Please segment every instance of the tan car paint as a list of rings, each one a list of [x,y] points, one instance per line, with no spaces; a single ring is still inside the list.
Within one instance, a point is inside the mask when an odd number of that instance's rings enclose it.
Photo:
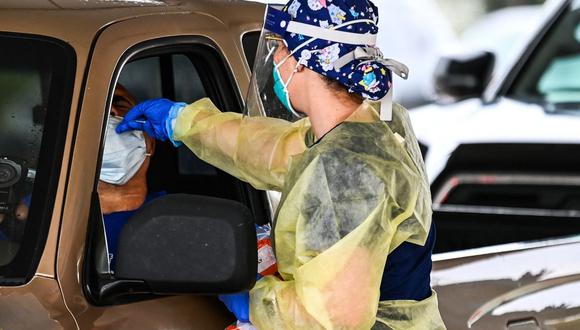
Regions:
[[[17,287],[0,287],[0,328],[8,330],[15,329],[45,329],[49,330],[58,329],[76,329],[76,324],[72,316],[67,310],[64,304],[58,283],[53,279],[35,276],[30,282],[23,286]]]
[[[108,106],[105,101],[115,83],[113,73],[126,50],[142,41],[173,36],[205,36],[216,43],[235,77],[241,95],[245,95],[250,73],[241,44],[242,33],[260,29],[264,11],[263,5],[251,4],[239,1],[179,1],[179,6],[142,6],[137,2],[122,1],[112,2],[59,0],[55,1],[11,1],[0,4],[0,30],[49,36],[65,41],[75,49],[77,60],[75,83],[65,149],[53,214],[47,242],[35,278],[25,285],[18,287],[0,287],[0,309],[13,312],[0,314],[0,328],[5,329],[203,329],[222,329],[232,321],[232,317],[215,297],[183,296],[163,298],[119,306],[97,307],[90,304],[83,293],[81,276],[91,195],[94,184],[102,125]],[[80,8],[82,10],[53,9],[57,7]],[[90,70],[85,70],[90,59]],[[115,7],[107,9],[95,9],[103,7]]]

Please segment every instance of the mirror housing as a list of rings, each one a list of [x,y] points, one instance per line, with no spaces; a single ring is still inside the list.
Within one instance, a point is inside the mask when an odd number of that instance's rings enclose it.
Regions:
[[[480,51],[460,56],[442,57],[438,63],[434,74],[436,94],[441,98],[451,98],[455,100],[460,100],[475,97],[481,97],[485,89],[491,78],[495,63],[495,55],[487,51]]]
[[[143,281],[153,294],[218,294],[239,292],[250,289],[255,284],[257,269],[257,248],[255,224],[251,212],[243,205],[233,201],[209,197],[180,194],[172,194],[154,200],[139,209],[125,226],[120,236],[115,277],[122,280]]]

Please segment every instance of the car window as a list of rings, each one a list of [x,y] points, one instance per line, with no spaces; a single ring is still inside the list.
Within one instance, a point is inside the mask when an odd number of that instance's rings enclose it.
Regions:
[[[511,96],[528,101],[546,104],[550,110],[580,110],[580,9],[569,10],[541,44],[541,48],[536,51],[515,84]]]
[[[135,98],[137,102],[141,102],[150,99],[163,97],[161,82],[160,57],[150,57],[127,63],[124,67],[122,74],[119,79],[119,82],[128,89]],[[147,85],[138,82],[148,81]]]
[[[99,177],[97,177],[97,192],[91,213],[88,230],[89,236],[85,267],[89,296],[103,304],[108,304],[117,299],[113,290],[108,295],[101,293],[104,279],[115,281],[115,269],[118,261],[116,253],[124,225],[131,221],[132,214],[146,203],[164,195],[177,194],[200,195],[232,200],[248,205],[260,223],[268,220],[261,194],[247,185],[197,158],[186,146],[176,148],[168,141],[153,141],[145,136],[145,159],[136,163],[139,170],[126,182],[113,166],[107,166],[109,171],[108,182],[102,180],[106,160],[113,160],[110,164],[123,164],[115,161],[114,150],[119,149],[125,138],[114,138],[114,124],[107,123]],[[185,45],[163,45],[153,49],[147,43],[147,50],[128,52],[135,55],[121,69],[108,117],[122,117],[129,109],[126,104],[159,97],[190,103],[208,96],[219,108],[241,113],[241,99],[236,90],[236,83],[223,56],[209,40],[198,38],[183,38],[192,42]],[[130,137],[130,145],[136,146],[141,138]],[[112,150],[112,157],[104,155]]]
[[[121,71],[118,82],[115,88],[106,130],[98,187],[104,235],[107,244],[98,247],[106,251],[108,262],[100,265],[101,273],[114,273],[116,262],[116,252],[122,227],[128,222],[134,212],[147,202],[165,195],[175,193],[189,193],[231,199],[240,201],[236,180],[199,159],[185,146],[176,148],[168,142],[155,141],[147,135],[137,131],[119,135],[114,132],[115,127],[134,104],[147,100],[162,97],[187,103],[191,103],[209,95],[204,85],[212,85],[216,70],[209,70],[209,77],[202,78],[199,71],[206,67],[203,57],[185,53],[165,53],[161,54],[138,58],[126,64]]]
[[[258,45],[259,41],[260,33],[259,31],[251,31],[253,32],[248,32],[243,35],[242,40],[246,60],[250,69],[253,68],[255,60]]]
[[[42,152],[48,148],[54,148],[55,129],[65,119],[61,113],[68,112],[71,88],[67,88],[74,79],[69,75],[74,69],[74,57],[66,47],[49,41],[13,36],[0,36],[0,126],[0,277],[21,275],[21,270],[29,267],[36,244],[41,244],[40,237],[43,228],[40,209],[51,200],[47,192],[47,177],[51,176],[52,161]]]
[[[546,70],[542,75],[538,83],[538,90],[547,102],[559,104],[564,103],[580,103],[580,48],[576,54],[558,57],[554,58]],[[576,35],[575,40],[580,45],[580,38],[577,31],[580,31],[580,23],[576,30]]]

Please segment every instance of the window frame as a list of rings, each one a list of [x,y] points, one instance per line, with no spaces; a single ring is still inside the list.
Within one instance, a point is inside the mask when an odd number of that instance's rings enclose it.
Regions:
[[[555,8],[551,9],[541,28],[531,37],[529,42],[518,58],[514,62],[509,70],[496,82],[490,84],[484,93],[484,103],[490,103],[494,101],[499,97],[506,96],[512,94],[513,86],[517,84],[517,80],[521,77],[522,73],[536,53],[541,47],[543,41],[551,34],[563,17],[571,8],[571,0],[562,0],[562,3],[557,4]]]
[[[153,56],[159,56],[175,54],[182,54],[188,57],[198,72],[208,96],[213,100],[217,107],[221,109],[234,110],[241,113],[243,109],[243,102],[240,94],[231,68],[219,47],[211,39],[201,36],[179,36],[175,37],[166,37],[144,41],[128,49],[120,58],[113,74],[107,97],[107,110],[104,115],[97,167],[93,189],[91,208],[88,221],[85,249],[85,254],[81,279],[84,293],[90,303],[96,306],[104,306],[129,303],[151,299],[160,298],[160,296],[151,294],[145,284],[139,281],[114,279],[114,276],[104,278],[95,272],[93,263],[95,256],[92,250],[96,236],[95,232],[98,228],[101,215],[97,188],[104,147],[105,131],[113,97],[114,90],[124,66],[129,62]],[[270,220],[270,215],[267,211],[265,194],[257,191],[247,184],[240,182],[241,194],[243,199],[242,203],[249,207],[255,216]],[[163,94],[175,95],[172,79],[162,72],[161,79],[170,81],[169,88],[162,86]],[[165,70],[169,69],[166,62]],[[165,68],[162,63],[161,70]]]
[[[260,38],[262,31],[260,30],[251,30],[243,33],[240,38],[240,43],[243,47],[244,57],[250,71],[252,71],[254,67],[255,63],[255,59]],[[255,38],[256,36],[257,42],[254,49],[250,49],[251,45],[251,38]]]
[[[0,38],[12,38],[44,44],[44,48],[53,47],[51,51],[60,52],[62,56],[54,59],[56,69],[51,80],[51,86],[55,86],[50,91],[47,106],[49,113],[44,119],[42,137],[38,163],[42,165],[42,171],[37,172],[32,195],[32,201],[22,240],[27,244],[22,244],[11,262],[0,267],[0,286],[13,286],[22,285],[30,281],[34,276],[44,250],[53,214],[65,146],[67,130],[72,103],[77,65],[77,55],[73,47],[64,41],[55,38],[39,35],[16,33],[0,32]]]

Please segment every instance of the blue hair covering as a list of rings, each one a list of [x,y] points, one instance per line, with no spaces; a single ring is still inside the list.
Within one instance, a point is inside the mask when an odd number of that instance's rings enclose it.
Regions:
[[[320,39],[314,39],[304,46],[304,43],[316,36],[307,36],[294,33],[286,32],[282,35],[287,43],[289,50],[293,52],[300,47],[293,55],[299,63],[320,74],[339,82],[348,88],[349,92],[358,94],[369,100],[380,100],[386,95],[392,86],[392,73],[382,62],[374,60],[353,60],[338,69],[334,65],[339,58],[354,51],[358,47],[375,45],[366,45],[341,43]],[[378,31],[378,9],[370,0],[290,0],[283,10],[290,15],[292,21],[351,33],[376,35]],[[354,22],[360,20],[371,20],[375,23],[366,22]]]

